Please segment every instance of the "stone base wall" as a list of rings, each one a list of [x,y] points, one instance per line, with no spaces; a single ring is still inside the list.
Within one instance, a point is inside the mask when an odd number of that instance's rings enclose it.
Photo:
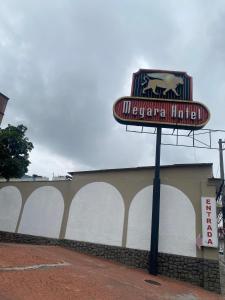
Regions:
[[[15,233],[0,231],[0,242],[5,243],[20,243],[27,244],[46,245],[60,245],[60,240],[52,238],[43,237],[30,235],[25,234]]]
[[[4,232],[0,231],[0,242],[26,243],[30,244],[47,245],[56,245],[65,247],[76,251],[101,257],[125,264],[137,268],[148,269],[148,261],[149,251],[126,248],[106,245],[84,242],[62,239],[55,239],[15,233]],[[219,293],[221,292],[220,283],[220,277],[219,262],[216,260],[208,260],[200,258],[189,257],[171,254],[159,253],[158,260],[159,274],[181,280],[190,282],[191,283],[202,287],[208,290]]]

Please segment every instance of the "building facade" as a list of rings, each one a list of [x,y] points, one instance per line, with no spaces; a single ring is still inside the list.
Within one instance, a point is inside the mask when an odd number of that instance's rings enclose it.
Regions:
[[[35,241],[35,237],[43,237],[42,242],[49,240],[88,253],[105,257],[138,267],[147,268],[150,245],[152,198],[154,167],[135,168],[78,172],[70,172],[73,177],[71,181],[21,182],[8,182],[0,183],[0,227],[2,240],[14,240],[15,235],[23,241]],[[197,247],[196,238],[202,234],[202,218],[201,197],[215,197],[216,189],[212,182],[212,164],[191,164],[183,165],[161,166],[161,193],[159,239],[159,273],[188,281],[218,292],[220,288],[219,278],[218,249],[211,247]]]

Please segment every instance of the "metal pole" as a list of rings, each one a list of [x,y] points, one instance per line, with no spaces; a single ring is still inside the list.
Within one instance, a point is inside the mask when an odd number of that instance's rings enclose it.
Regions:
[[[151,247],[149,257],[149,273],[153,275],[157,275],[158,273],[158,251],[159,229],[159,224],[160,202],[160,159],[161,137],[161,131],[162,131],[161,127],[157,128],[156,146],[155,167],[155,173],[153,189],[153,194],[152,213],[152,217],[151,238]]]
[[[223,156],[222,139],[219,139],[219,152],[220,168],[220,176],[221,180],[225,181],[224,180],[224,169]]]
[[[224,184],[224,170],[223,153],[223,149],[222,145],[223,143],[222,139],[219,139],[219,151],[220,169],[220,177],[222,181],[222,185],[225,185]],[[225,223],[225,202],[224,187],[222,186],[222,207],[223,225],[223,237],[224,245],[223,250],[224,260],[225,258],[225,239],[224,235]]]

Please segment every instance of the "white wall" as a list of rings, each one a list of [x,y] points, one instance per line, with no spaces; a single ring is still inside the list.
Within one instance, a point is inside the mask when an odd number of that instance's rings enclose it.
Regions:
[[[196,257],[196,240],[195,217],[195,212],[191,202],[183,192],[174,187],[166,185],[161,185],[160,219],[159,232],[159,252],[190,256]],[[151,224],[152,204],[152,195],[153,187],[149,186],[137,193],[132,202],[129,210],[127,242],[127,247],[146,250],[150,249]]]
[[[73,198],[70,209],[66,234],[66,238],[75,240],[121,246],[122,244],[122,239],[124,216],[124,203],[121,195],[115,187],[107,183],[101,182],[94,182],[82,187]]]
[[[15,187],[11,186],[7,186],[0,189],[0,230],[3,231],[15,232],[15,231],[19,216],[22,203],[22,198],[19,190]]]
[[[54,187],[48,186],[37,188],[31,195],[30,195],[25,204],[18,232],[21,233],[49,237],[58,238],[59,236],[62,220],[64,209],[64,202],[63,197],[60,191]]]
[[[71,239],[120,246],[122,245],[122,239],[124,219],[124,203],[121,195],[115,187],[105,182],[96,182],[85,185],[75,194],[71,204],[65,238]],[[160,217],[159,240],[159,252],[192,256],[196,257],[196,245],[195,212],[191,202],[183,192],[174,187],[166,185],[161,185],[161,198]],[[64,202],[63,197],[60,191],[54,187],[46,186],[35,190],[26,201],[19,226],[18,232],[23,233],[58,238],[62,221],[64,206]],[[137,193],[132,201],[129,209],[127,239],[126,247],[148,250],[150,249],[151,221],[152,199],[152,186],[148,186]],[[12,186],[8,186],[0,189],[0,230],[14,232],[16,227],[22,203],[21,195],[18,189]]]

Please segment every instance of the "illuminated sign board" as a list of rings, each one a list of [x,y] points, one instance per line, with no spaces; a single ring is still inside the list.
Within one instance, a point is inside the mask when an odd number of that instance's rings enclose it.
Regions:
[[[184,72],[143,69],[133,74],[131,93],[131,97],[123,97],[117,100],[113,108],[113,113],[116,120],[120,123],[128,125],[133,125],[153,127],[160,127],[181,129],[196,130],[203,128],[209,120],[210,114],[206,106],[199,102],[193,101],[192,94],[192,78]]]
[[[159,126],[168,128],[191,129],[191,130],[198,129],[202,128],[209,120],[210,114],[207,108],[202,104],[198,102],[178,100],[169,100],[153,99],[137,97],[123,97],[118,100],[114,105],[113,112],[115,119],[120,123],[130,125],[139,125],[143,126],[154,127]]]
[[[133,74],[131,92],[131,96],[136,97],[141,97],[161,99],[184,100],[188,101],[192,101],[192,78],[184,72],[170,71],[156,70],[144,69],[140,69],[139,71]]]
[[[203,197],[201,198],[202,218],[202,246],[209,247],[213,247],[217,248],[218,246],[217,220],[216,211],[216,202],[215,198],[211,197]]]

